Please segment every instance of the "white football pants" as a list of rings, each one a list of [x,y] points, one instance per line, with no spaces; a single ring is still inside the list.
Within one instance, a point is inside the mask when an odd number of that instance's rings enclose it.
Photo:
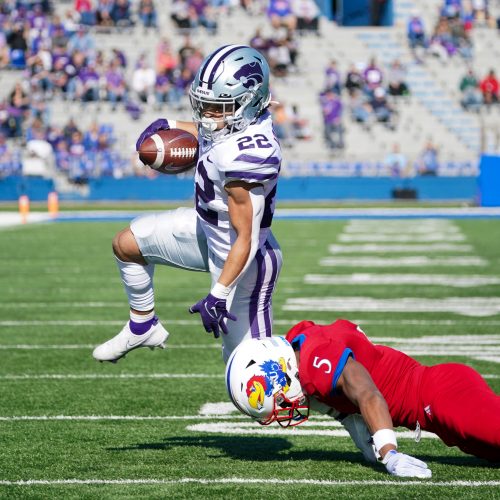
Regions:
[[[155,214],[139,216],[131,222],[130,228],[135,237],[142,255],[149,264],[160,264],[195,271],[210,272],[213,287],[221,273],[224,262],[208,250],[205,235],[200,225],[194,208],[179,208],[175,210]],[[267,240],[259,250],[243,277],[240,279],[228,298],[228,310],[237,317],[237,321],[227,320],[228,335],[221,333],[223,348],[223,358],[225,363],[233,349],[244,339],[250,337],[257,338],[272,335],[272,296],[282,265],[282,255],[281,250],[273,235],[269,233]],[[200,319],[199,331],[205,332]],[[203,297],[192,297],[194,303]]]

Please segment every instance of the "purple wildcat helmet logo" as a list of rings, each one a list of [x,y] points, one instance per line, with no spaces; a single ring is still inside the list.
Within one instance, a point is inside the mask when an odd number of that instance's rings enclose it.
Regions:
[[[241,82],[245,88],[249,89],[256,86],[258,84],[263,83],[264,77],[262,69],[258,62],[253,62],[244,65],[233,75],[235,79]]]

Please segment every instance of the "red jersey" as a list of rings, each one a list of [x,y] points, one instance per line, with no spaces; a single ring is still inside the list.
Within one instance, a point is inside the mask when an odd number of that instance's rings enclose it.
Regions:
[[[364,366],[371,376],[375,384],[386,400],[394,425],[415,429],[417,420],[422,420],[420,393],[422,377],[426,368],[415,360],[401,352],[385,346],[373,344],[358,326],[346,320],[338,320],[329,326],[317,325],[310,321],[303,321],[292,328],[285,337],[295,348],[300,350],[299,373],[300,381],[305,393],[325,404],[334,408],[342,413],[359,413],[359,409],[341,392],[337,392],[337,382],[350,356]]]

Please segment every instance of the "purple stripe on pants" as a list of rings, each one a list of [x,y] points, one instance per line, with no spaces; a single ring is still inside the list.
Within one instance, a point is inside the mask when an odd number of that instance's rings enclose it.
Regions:
[[[275,286],[278,269],[277,257],[275,252],[270,243],[266,240],[265,246],[271,259],[272,265],[272,271],[270,280],[268,284],[268,288],[266,293],[264,305],[265,322],[266,328],[266,336],[270,337],[272,334],[271,316],[272,294],[274,290]]]
[[[259,338],[259,332],[258,311],[260,294],[265,276],[266,267],[264,257],[261,249],[259,249],[256,254],[257,268],[257,277],[254,289],[252,292],[250,299],[249,316],[251,334],[252,338]]]

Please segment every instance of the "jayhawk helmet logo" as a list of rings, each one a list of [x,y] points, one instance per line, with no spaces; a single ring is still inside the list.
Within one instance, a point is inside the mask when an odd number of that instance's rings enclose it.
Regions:
[[[263,407],[265,396],[269,397],[281,389],[284,393],[288,392],[290,380],[286,372],[286,363],[284,358],[280,358],[278,362],[271,360],[267,360],[259,365],[264,375],[255,375],[248,380],[246,387],[246,392],[250,406],[258,410]]]

